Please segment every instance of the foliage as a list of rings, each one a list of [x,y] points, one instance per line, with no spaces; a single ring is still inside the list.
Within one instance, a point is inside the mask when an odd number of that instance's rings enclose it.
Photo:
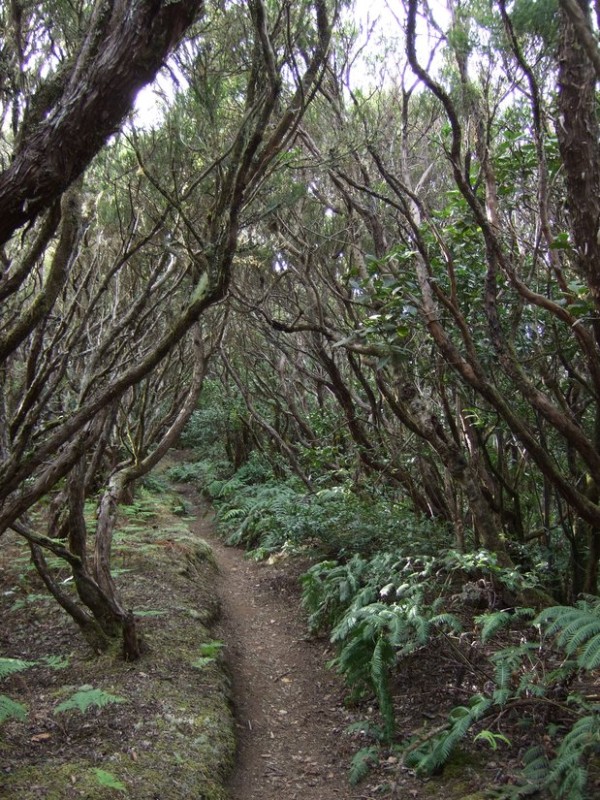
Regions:
[[[0,657],[0,680],[20,672],[27,670],[40,664],[44,664],[52,669],[56,670],[65,668],[69,663],[68,658],[61,656],[47,656],[42,659],[37,661],[28,661],[20,659]],[[23,704],[16,702],[6,695],[0,694],[0,724],[11,718],[22,721],[27,717],[28,711],[27,707]]]
[[[82,687],[70,697],[55,707],[53,714],[63,713],[72,710],[77,710],[84,714],[91,707],[101,708],[109,704],[122,703],[126,702],[125,698],[117,696],[96,688],[87,685]]]
[[[10,719],[15,719],[21,721],[27,718],[28,711],[27,707],[23,704],[17,702],[5,695],[0,694],[0,724]]]
[[[184,462],[169,468],[167,472],[167,476],[172,482],[186,483],[190,483],[199,489],[208,492],[207,487],[215,484],[219,481],[231,476],[232,470],[230,463],[227,461],[215,461],[208,459],[204,459],[194,462]]]
[[[571,657],[576,656],[577,667],[590,672],[600,666],[600,599],[591,598],[577,602],[575,607],[554,606],[543,610],[537,618],[536,624],[545,629],[546,636],[556,636],[557,645],[563,649],[567,655]]]
[[[420,520],[407,512],[405,506],[391,502],[385,498],[363,498],[348,488],[340,486],[309,493],[294,476],[283,481],[274,479],[269,467],[253,453],[248,462],[229,479],[214,482],[207,487],[217,509],[217,520],[229,543],[260,550],[266,555],[284,547],[310,547],[325,555],[331,554],[337,557],[351,557],[353,553],[369,553],[384,547],[389,543],[401,540],[407,544],[413,541],[422,542],[425,549],[433,550],[447,537],[444,528],[426,520]]]
[[[374,693],[384,722],[384,737],[390,741],[394,731],[394,714],[389,682],[399,659],[426,645],[436,636],[445,631],[459,631],[461,626],[457,618],[443,609],[443,599],[427,595],[433,588],[432,578],[441,564],[433,557],[414,558],[397,553],[380,553],[368,560],[358,555],[342,564],[333,561],[317,563],[302,578],[303,602],[309,613],[309,626],[313,631],[331,627],[331,641],[338,646],[338,654],[331,663],[343,675],[355,694],[359,695],[368,689]]]
[[[118,791],[126,792],[128,788],[111,773],[97,767],[94,771],[95,776],[99,784],[104,787],[114,789]]]
[[[352,757],[349,772],[349,782],[353,786],[361,782],[369,772],[372,766],[376,763],[380,751],[378,745],[369,745],[358,750]]]
[[[10,675],[27,669],[34,665],[35,662],[11,658],[0,658],[0,680]]]
[[[505,714],[513,707],[521,709],[523,705],[547,707],[560,722],[551,721],[547,726],[546,745],[533,745],[524,753],[522,774],[518,785],[496,789],[494,796],[509,798],[545,791],[552,797],[571,800],[585,800],[588,796],[589,765],[600,753],[600,703],[577,692],[566,693],[580,672],[591,672],[597,668],[599,647],[600,601],[595,598],[578,602],[577,607],[557,606],[543,610],[530,624],[530,631],[541,630],[546,638],[554,637],[554,645],[562,656],[559,666],[552,668],[555,652],[530,638],[525,638],[517,645],[500,648],[491,658],[495,668],[494,685],[486,695],[474,695],[469,704],[452,710],[442,731],[424,737],[406,748],[405,763],[425,774],[432,774],[444,766],[458,743],[484,718]],[[493,624],[481,616],[486,642],[490,638],[491,632],[507,622],[504,615],[492,614]],[[484,739],[496,746],[498,741],[509,741],[501,732],[483,730],[475,735],[475,739]],[[531,610],[524,609],[520,616],[531,617]]]
[[[198,669],[202,669],[216,661],[223,648],[223,642],[216,640],[205,642],[200,646],[200,657],[196,659],[192,662],[192,666]]]
[[[439,612],[435,605],[431,606],[423,602],[423,593],[415,590],[404,601],[390,604],[378,602],[357,608],[351,607],[333,630],[331,636],[331,641],[339,646],[339,653],[332,663],[345,677],[351,688],[359,693],[366,688],[373,689],[383,720],[386,740],[390,741],[394,733],[394,712],[389,683],[398,659],[428,644],[439,630],[460,631],[460,623],[452,614]]]

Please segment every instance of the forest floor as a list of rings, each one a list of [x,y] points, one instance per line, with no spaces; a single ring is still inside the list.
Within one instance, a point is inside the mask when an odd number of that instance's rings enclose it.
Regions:
[[[182,500],[168,495],[157,508],[155,496],[143,496],[126,512],[115,542],[115,572],[127,604],[137,612],[150,651],[139,662],[124,664],[116,651],[99,655],[91,653],[68,618],[43,592],[18,537],[6,534],[0,556],[0,657],[24,659],[34,664],[0,682],[0,694],[29,707],[27,718],[6,720],[0,728],[0,799],[5,800],[98,800],[121,797],[144,800],[372,800],[395,798],[425,800],[477,800],[484,786],[493,785],[499,766],[489,753],[472,752],[447,766],[443,776],[422,780],[401,766],[399,758],[383,749],[374,760],[372,772],[357,786],[349,785],[348,770],[353,754],[371,743],[357,728],[362,721],[376,720],[371,704],[349,705],[341,678],[325,666],[334,654],[327,639],[308,636],[297,577],[309,566],[302,558],[258,563],[218,540],[209,508],[187,487],[178,487],[187,516],[181,516]],[[403,737],[425,724],[436,727],[458,698],[444,689],[453,682],[447,655],[441,650],[406,660],[398,674],[396,715]],[[77,693],[97,690],[122,698],[123,702],[57,713],[57,706]]]

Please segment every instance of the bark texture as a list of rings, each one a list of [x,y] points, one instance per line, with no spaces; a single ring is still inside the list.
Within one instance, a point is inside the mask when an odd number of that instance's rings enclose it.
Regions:
[[[113,3],[100,3],[77,56],[64,76],[50,78],[55,84],[56,99],[49,106],[44,103],[31,114],[19,138],[20,145],[10,166],[0,176],[0,245],[5,243],[20,226],[32,221],[54,201],[83,171],[112,133],[116,132],[133,105],[137,92],[154,78],[165,59],[189,26],[202,12],[204,0],[143,0],[133,3],[128,0],[117,0]]]
[[[563,12],[559,48],[559,84],[558,103],[560,116],[557,131],[560,150],[565,170],[569,214],[579,269],[588,286],[596,304],[600,306],[600,150],[599,142],[600,130],[596,113],[596,72],[571,16]],[[588,3],[584,0],[579,0],[573,4],[579,11],[579,17],[590,27],[590,13]]]

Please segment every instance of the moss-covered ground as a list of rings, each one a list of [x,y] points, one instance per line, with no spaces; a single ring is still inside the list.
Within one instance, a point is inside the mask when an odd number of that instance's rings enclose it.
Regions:
[[[152,491],[140,488],[132,505],[124,508],[114,545],[114,566],[120,590],[128,606],[135,610],[148,650],[139,662],[124,663],[118,648],[100,655],[92,653],[70,619],[45,592],[29,563],[28,551],[15,535],[5,535],[0,553],[0,657],[24,659],[35,664],[0,681],[0,694],[27,707],[25,719],[9,719],[0,726],[0,798],[26,800],[99,799],[129,797],[139,800],[179,800],[183,798],[225,800],[224,783],[233,758],[234,744],[228,682],[211,629],[219,613],[216,592],[217,571],[208,545],[190,533],[189,522],[180,500],[165,487],[154,485]],[[121,700],[56,713],[57,706],[83,688],[83,693],[97,690]],[[68,585],[69,573],[57,563],[58,574]]]

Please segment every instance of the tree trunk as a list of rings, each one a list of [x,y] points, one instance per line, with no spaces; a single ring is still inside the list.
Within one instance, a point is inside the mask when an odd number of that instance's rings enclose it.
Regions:
[[[559,48],[558,103],[560,124],[556,127],[560,151],[564,166],[567,189],[567,200],[574,244],[579,271],[586,281],[595,302],[600,310],[600,133],[597,116],[596,75],[595,70],[570,16],[563,11],[561,17]],[[586,23],[590,27],[589,4],[584,0],[578,0],[575,4],[581,11]]]
[[[132,3],[127,0],[117,0],[112,3],[98,3],[108,12],[96,14],[72,64],[61,76],[51,76],[43,89],[53,83],[55,99],[53,103],[40,103],[41,91],[33,99],[32,108],[19,135],[20,146],[10,165],[0,176],[0,245],[5,243],[20,226],[37,218],[82,172],[110,136],[117,130],[132,107],[138,90],[152,80],[181,36],[203,9],[203,0],[142,0]]]

